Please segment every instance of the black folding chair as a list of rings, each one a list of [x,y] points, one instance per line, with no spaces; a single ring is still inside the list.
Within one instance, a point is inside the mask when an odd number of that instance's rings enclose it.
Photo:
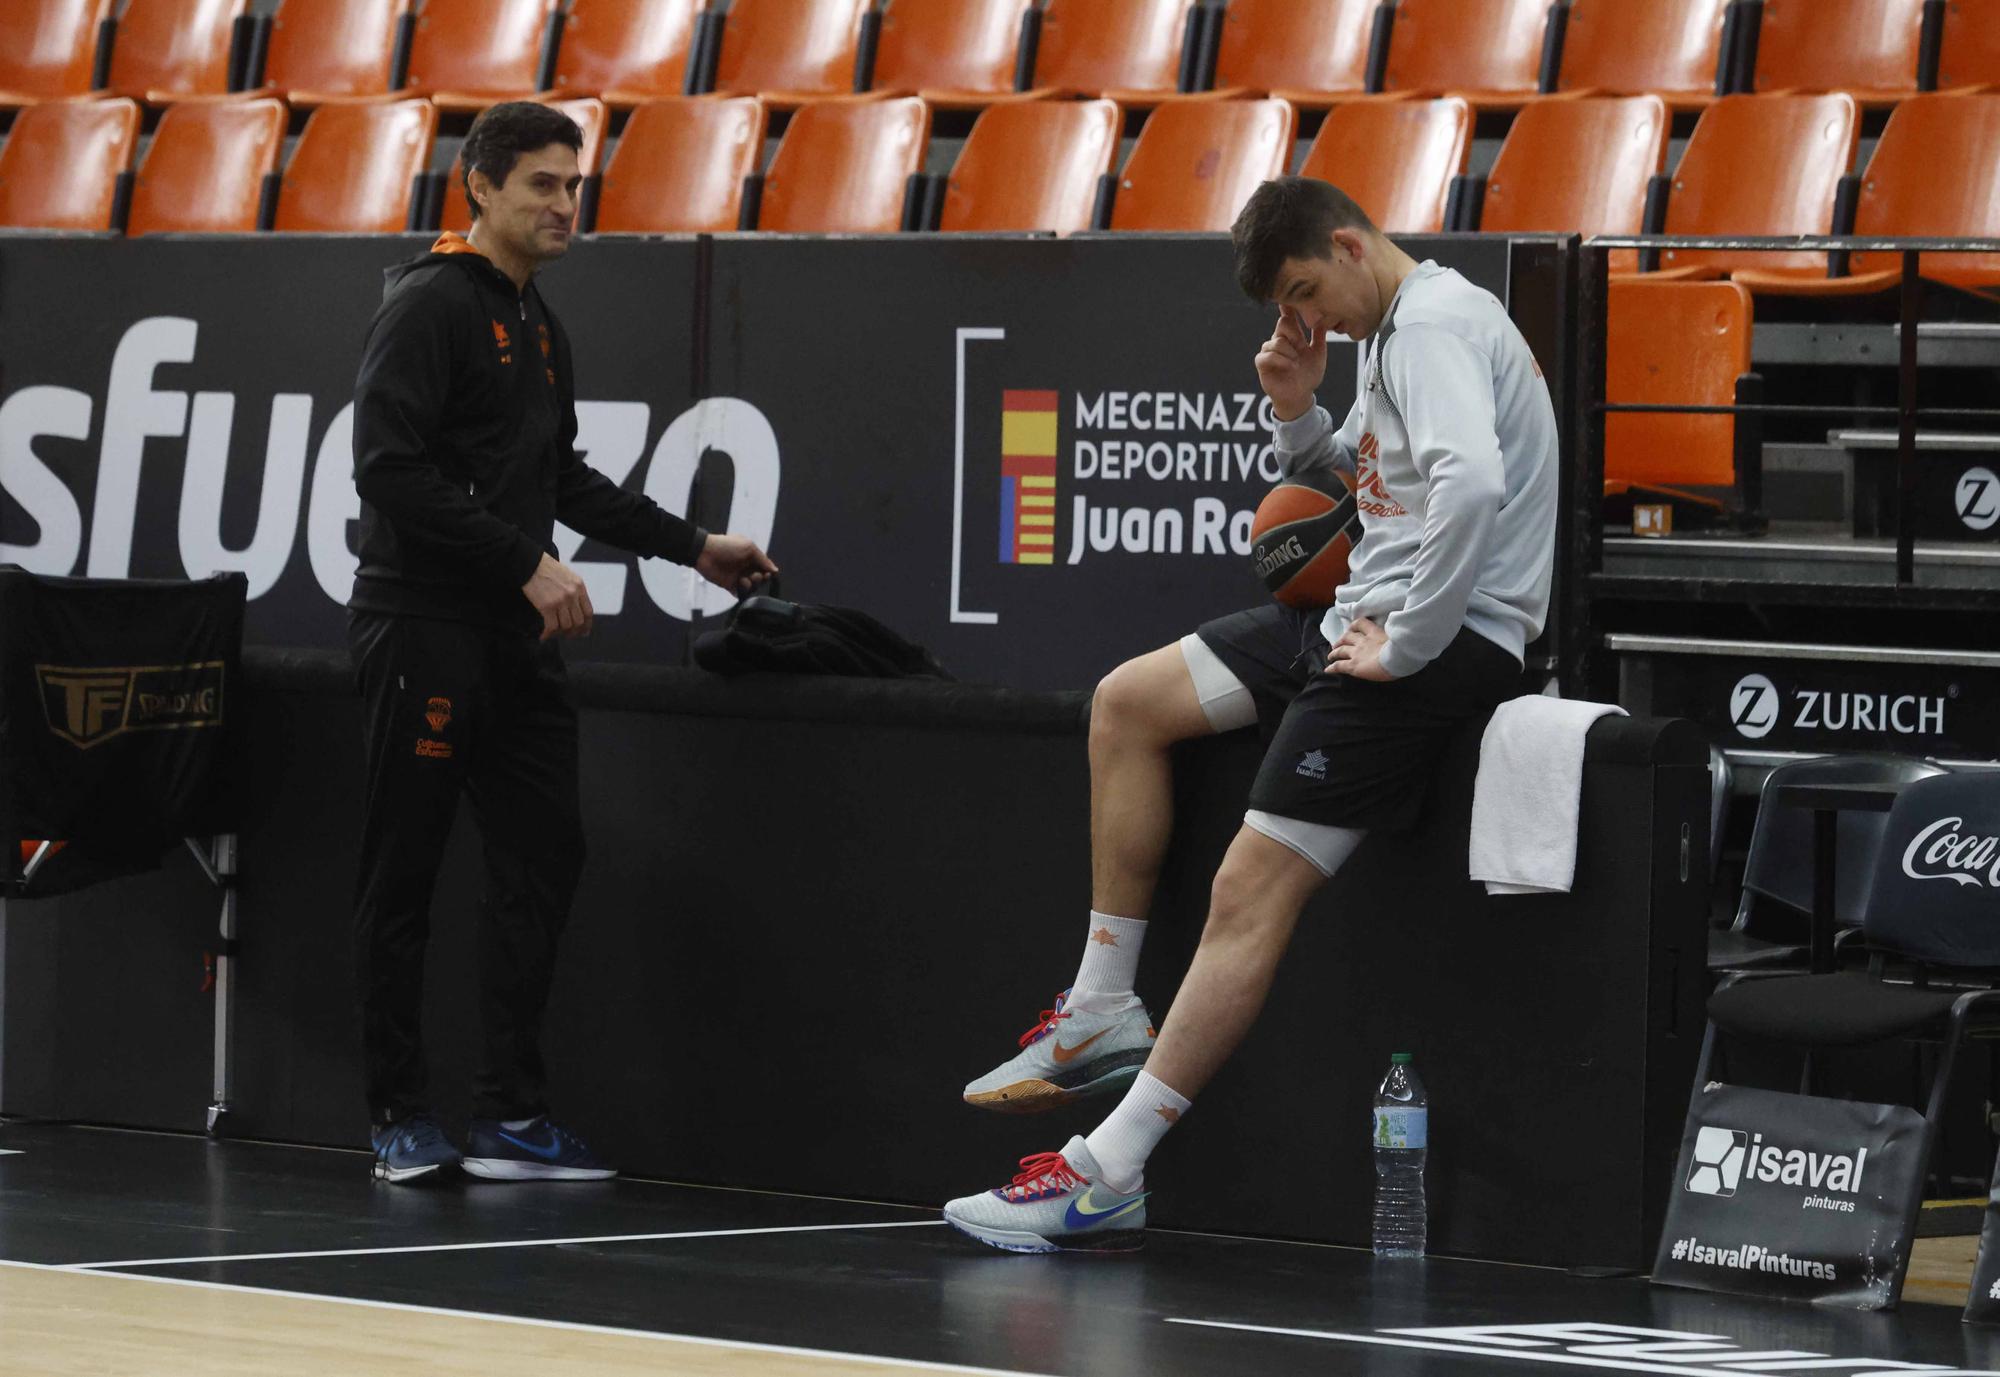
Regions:
[[[1981,773],[1924,777],[1902,789],[1877,840],[1874,872],[1860,920],[1861,943],[1844,953],[1856,966],[1819,975],[1732,974],[1713,996],[1693,1093],[1726,1073],[1719,1035],[1807,1049],[1802,1092],[1812,1094],[1813,1056],[1822,1049],[1862,1047],[1897,1040],[1938,1048],[1937,1066],[1928,1091],[1919,1167],[1906,1208],[1906,1238],[1913,1232],[1959,1046],[1968,1039],[2000,1037],[2000,890],[2000,775]]]

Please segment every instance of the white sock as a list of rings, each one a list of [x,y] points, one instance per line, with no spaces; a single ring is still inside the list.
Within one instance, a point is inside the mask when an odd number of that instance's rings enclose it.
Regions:
[[[1192,1103],[1143,1069],[1118,1107],[1086,1138],[1086,1145],[1100,1167],[1100,1177],[1108,1187],[1125,1195],[1136,1191],[1142,1186],[1144,1164],[1161,1139]]]
[[[1116,1011],[1133,998],[1137,965],[1147,926],[1146,921],[1109,915],[1093,910],[1090,914],[1089,930],[1082,960],[1067,1007],[1106,1013]]]
[[[536,1118],[528,1118],[519,1120],[503,1121],[500,1126],[509,1131],[518,1132],[526,1129],[536,1122]]]

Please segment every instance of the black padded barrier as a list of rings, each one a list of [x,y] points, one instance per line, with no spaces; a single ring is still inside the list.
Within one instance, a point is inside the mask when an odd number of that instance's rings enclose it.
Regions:
[[[1088,901],[1086,697],[951,685],[770,677],[722,681],[692,670],[576,665],[589,862],[558,972],[547,1041],[556,1104],[569,1122],[633,1174],[928,1203],[1005,1180],[1017,1156],[1054,1147],[1097,1117],[1086,1110],[1027,1120],[980,1114],[958,1101],[963,1083],[999,1061],[1073,970]],[[1158,1225],[1360,1244],[1368,1237],[1368,1094],[1392,1050],[1412,1050],[1433,1094],[1432,1247],[1436,1252],[1554,1264],[1644,1267],[1651,1258],[1701,1026],[1705,847],[1706,748],[1685,722],[1607,718],[1588,738],[1579,880],[1572,896],[1490,899],[1463,878],[1475,736],[1459,741],[1420,829],[1370,841],[1306,914],[1263,1019],[1152,1166]],[[238,1134],[356,1146],[364,1128],[346,938],[360,792],[357,709],[339,656],[250,651],[245,732],[260,769],[247,801],[242,902],[265,916],[243,943]],[[55,973],[8,1007],[10,1044],[50,1049],[0,1088],[6,1113],[191,1129],[206,1063],[195,987],[207,895],[170,871],[14,909],[15,969]],[[1259,748],[1243,733],[1184,746],[1177,755],[1177,833],[1141,969],[1140,989],[1162,1018],[1196,942],[1211,875],[1237,825]],[[440,1112],[462,1124],[477,1037],[471,972],[479,873],[476,839],[463,824],[451,842],[437,896],[427,1026]],[[152,1021],[142,1056],[122,1031],[138,1010]]]

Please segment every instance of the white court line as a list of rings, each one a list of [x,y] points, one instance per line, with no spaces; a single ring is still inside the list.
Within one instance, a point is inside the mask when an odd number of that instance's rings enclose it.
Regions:
[[[822,1359],[832,1361],[881,1364],[984,1377],[1051,1377],[1055,1375],[1018,1369],[994,1369],[918,1359],[714,1338],[703,1336],[508,1315],[334,1295],[238,1285],[185,1278],[129,1273],[98,1271],[83,1274],[160,1285],[169,1285],[282,1299],[314,1301],[379,1310],[477,1320],[560,1331],[696,1345],[713,1348]],[[0,1267],[75,1273],[73,1268],[0,1259]]]
[[[54,1270],[81,1272],[212,1263],[324,1258],[562,1246],[849,1230],[865,1230],[944,1226],[941,1218],[924,1220],[668,1232],[623,1235],[510,1240],[463,1243],[222,1255],[205,1255],[58,1265]]]
[[[1686,1354],[1683,1362],[1664,1360],[1651,1362],[1533,1349],[1482,1347],[1466,1343],[1426,1341],[1378,1335],[1291,1328],[1173,1317],[1167,1323],[1228,1330],[1366,1344],[1398,1348],[1436,1351],[1461,1355],[1584,1367],[1596,1370],[1613,1370],[1693,1377],[1703,1370],[1689,1367],[1703,1357],[1711,1357],[1718,1363],[1726,1363],[1731,1355],[1724,1353],[1709,1355]],[[1868,1367],[1865,1359],[1829,1360],[1845,1367]]]

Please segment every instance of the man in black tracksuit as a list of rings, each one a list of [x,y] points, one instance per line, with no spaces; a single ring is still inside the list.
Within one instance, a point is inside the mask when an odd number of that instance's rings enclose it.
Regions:
[[[557,946],[583,862],[575,716],[555,638],[588,634],[592,612],[583,579],[553,556],[555,521],[612,546],[689,565],[720,586],[747,592],[776,569],[751,540],[707,533],[586,467],[573,447],[577,429],[569,338],[530,280],[537,267],[567,250],[576,202],[578,130],[559,110],[520,101],[489,110],[469,133],[462,153],[475,224],[468,240],[445,234],[426,256],[390,270],[357,381],[354,446],[363,524],[348,634],[364,706],[368,796],[354,921],[376,1177],[399,1182],[431,1177],[462,1160],[430,1116],[419,1022],[431,891],[461,790],[471,799],[488,867],[478,962],[485,1047],[464,1169],[490,1179],[597,1179],[615,1174],[547,1116],[539,1036]]]

